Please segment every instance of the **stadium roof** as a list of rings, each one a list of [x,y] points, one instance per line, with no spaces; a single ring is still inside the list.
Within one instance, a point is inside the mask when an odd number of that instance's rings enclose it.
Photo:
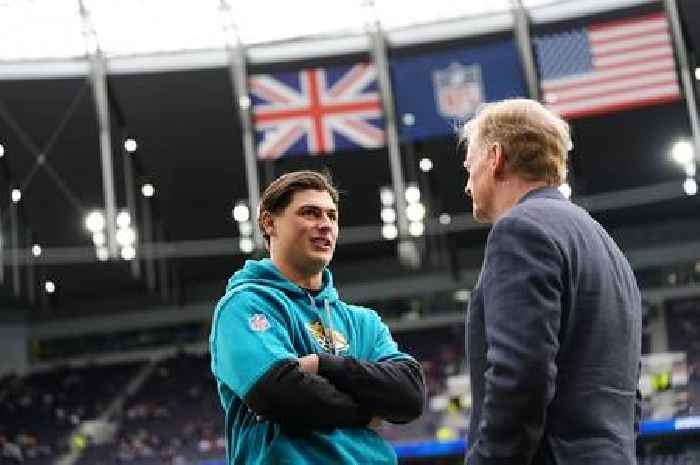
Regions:
[[[86,75],[90,71],[86,54],[97,46],[107,59],[109,72],[120,73],[226,66],[227,60],[224,50],[227,44],[240,42],[246,47],[250,63],[269,63],[365,51],[369,48],[364,29],[372,18],[376,18],[387,33],[389,45],[407,46],[479,35],[511,29],[513,24],[511,10],[514,0],[466,1],[443,0],[402,2],[399,8],[394,0],[302,0],[291,2],[272,0],[244,1],[220,0],[189,0],[176,2],[160,0],[4,0],[0,2],[0,79]],[[534,24],[553,22],[615,9],[655,3],[650,0],[521,0]]]
[[[247,195],[240,123],[224,48],[227,41],[219,1],[89,0],[83,1],[108,67],[117,206],[125,206],[123,139],[133,136],[139,145],[134,157],[137,184],[151,182],[157,191],[151,206],[172,292],[164,301],[212,300],[230,274],[246,257],[236,253],[237,228],[231,217],[232,206]],[[100,311],[110,299],[123,305],[161,303],[165,299],[147,290],[142,277],[135,279],[124,261],[98,262],[92,253],[92,239],[83,226],[86,212],[103,207],[99,136],[90,87],[85,28],[78,0],[0,0],[0,140],[5,152],[1,162],[5,176],[0,194],[0,207],[5,253],[3,293],[10,294],[13,285],[8,260],[11,189],[22,187],[20,214],[22,250],[34,266],[21,268],[23,299],[31,270],[37,295],[45,278],[56,282],[56,306],[68,313],[80,307]],[[572,121],[575,144],[571,169],[574,198],[584,198],[630,188],[620,201],[597,198],[597,217],[609,227],[636,226],[691,220],[696,216],[699,199],[682,194],[683,171],[667,157],[673,142],[690,136],[685,105],[681,102]],[[362,30],[367,16],[361,1],[260,1],[231,3],[232,15],[253,66],[264,71],[291,60],[298,64],[322,64],[331,57],[367,55],[368,44]],[[359,270],[354,277],[369,278],[385,271],[369,260],[395,258],[395,244],[380,240],[378,187],[392,182],[385,148],[372,151],[338,153],[327,157],[299,157],[258,164],[261,182],[290,169],[329,167],[345,193],[341,207],[342,244],[337,253],[336,267]],[[512,20],[507,0],[480,2],[437,0],[426,2],[375,0],[376,9],[394,52],[409,54],[431,47],[468,43],[511,32]],[[405,145],[403,154],[407,181],[426,180],[435,199],[433,217],[442,212],[452,214],[452,248],[481,248],[486,233],[469,222],[469,205],[463,196],[464,176],[452,137]],[[661,4],[644,0],[594,0],[554,1],[525,1],[537,31],[548,27],[550,23],[591,15],[609,17],[609,9],[656,9]],[[680,2],[691,51],[698,51],[693,35],[700,31],[700,3],[690,0]],[[417,170],[418,158],[432,157],[434,169],[426,175]],[[31,259],[31,244],[39,243],[45,252]],[[688,233],[680,231],[658,238],[673,241]],[[444,259],[425,263],[426,267],[445,266]],[[477,269],[478,259],[462,265]]]

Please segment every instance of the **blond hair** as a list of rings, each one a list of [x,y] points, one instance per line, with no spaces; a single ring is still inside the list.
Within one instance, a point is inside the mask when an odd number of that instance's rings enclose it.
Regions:
[[[506,159],[506,166],[511,172],[531,181],[545,181],[548,185],[559,186],[566,180],[566,171],[567,153],[571,147],[571,142],[569,125],[560,117],[536,101],[527,99],[509,99],[483,105],[471,120],[464,124],[459,135],[459,144],[471,142],[480,145],[498,143],[502,146]]]

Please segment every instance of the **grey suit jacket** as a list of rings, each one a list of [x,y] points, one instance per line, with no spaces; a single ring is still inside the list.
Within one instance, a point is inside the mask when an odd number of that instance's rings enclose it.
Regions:
[[[466,462],[470,465],[586,464],[615,465],[635,464],[636,391],[639,373],[642,325],[641,298],[635,278],[627,260],[605,230],[583,210],[566,199],[554,188],[541,188],[530,192],[513,208],[495,223],[489,235],[480,277],[472,295],[467,320],[467,348],[471,379],[472,407]]]

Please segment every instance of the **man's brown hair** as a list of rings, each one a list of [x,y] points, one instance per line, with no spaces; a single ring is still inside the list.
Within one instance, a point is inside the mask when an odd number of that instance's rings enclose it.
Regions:
[[[323,191],[328,192],[337,208],[339,200],[339,193],[332,181],[330,173],[324,173],[308,170],[287,173],[279,177],[268,186],[263,193],[260,201],[260,205],[257,218],[259,228],[267,244],[269,245],[269,235],[266,234],[262,220],[264,213],[267,212],[273,215],[278,214],[285,210],[292,200],[294,194],[299,191],[310,190]]]

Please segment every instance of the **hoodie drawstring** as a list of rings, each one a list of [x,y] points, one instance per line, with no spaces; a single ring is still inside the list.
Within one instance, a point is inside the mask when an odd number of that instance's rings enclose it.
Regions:
[[[329,326],[331,337],[330,336],[331,350],[333,355],[337,355],[336,344],[335,346],[334,330],[332,317],[330,308],[330,304],[328,299],[324,299],[324,305],[326,312],[327,317],[329,324]]]
[[[330,307],[330,303],[328,299],[324,299],[324,306],[326,314],[326,318],[329,324],[328,329],[324,322],[322,316],[320,319],[324,337],[329,341],[330,351],[333,355],[337,355],[336,344],[335,346],[334,330],[331,312]],[[315,301],[311,294],[307,292],[307,296],[309,297],[310,303],[312,307],[316,308]]]

